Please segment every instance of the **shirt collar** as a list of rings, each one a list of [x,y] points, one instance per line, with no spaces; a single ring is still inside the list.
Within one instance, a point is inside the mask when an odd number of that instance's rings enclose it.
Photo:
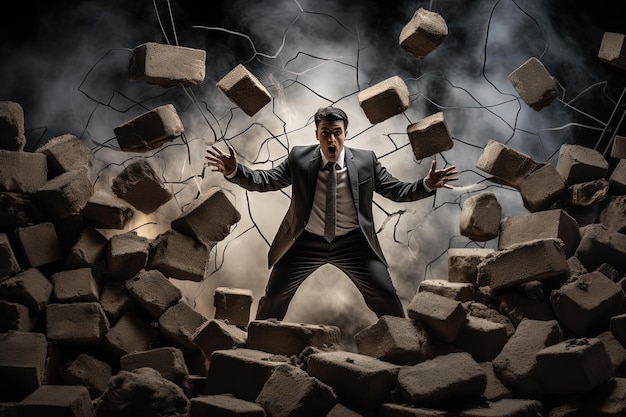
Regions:
[[[343,147],[341,152],[336,162],[336,164],[340,167],[337,169],[341,169],[344,168],[345,164],[345,147]],[[320,154],[322,159],[322,163],[321,166],[324,167],[329,161],[325,156],[322,151],[320,146]]]

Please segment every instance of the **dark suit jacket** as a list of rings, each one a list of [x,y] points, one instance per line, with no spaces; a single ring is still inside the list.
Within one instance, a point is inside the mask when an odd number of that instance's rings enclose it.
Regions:
[[[291,203],[268,252],[268,264],[271,268],[283,256],[306,227],[313,204],[318,172],[321,162],[320,145],[294,146],[284,161],[274,168],[266,170],[253,170],[239,163],[236,172],[230,181],[250,191],[275,191],[292,185]],[[378,160],[373,151],[344,147],[346,164],[359,225],[371,247],[382,262],[386,263],[374,227],[372,205],[374,192],[396,202],[414,201],[433,195],[436,191],[427,192],[421,179],[415,182],[403,182],[392,176]]]

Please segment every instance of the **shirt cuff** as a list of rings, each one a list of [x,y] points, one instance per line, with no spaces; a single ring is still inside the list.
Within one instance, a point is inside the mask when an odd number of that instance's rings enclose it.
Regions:
[[[231,179],[234,178],[237,172],[237,168],[234,170],[229,174],[228,175],[224,174],[224,175],[227,179]]]
[[[424,178],[423,181],[423,185],[426,191],[429,193],[433,191],[433,189],[428,186],[427,183],[426,178]]]

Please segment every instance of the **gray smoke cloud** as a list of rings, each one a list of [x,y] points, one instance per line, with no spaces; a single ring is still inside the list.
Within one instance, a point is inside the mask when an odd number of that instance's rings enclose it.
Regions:
[[[243,216],[229,236],[212,250],[208,277],[201,283],[177,282],[192,305],[209,317],[213,314],[213,290],[219,286],[252,288],[256,301],[263,294],[268,275],[266,251],[289,203],[289,191],[260,194],[245,192],[204,167],[204,149],[211,144],[233,144],[241,161],[255,168],[268,168],[280,162],[292,146],[316,142],[311,117],[318,107],[333,104],[346,110],[350,117],[348,146],[372,149],[395,176],[406,181],[420,180],[427,172],[431,159],[415,161],[406,133],[407,125],[442,110],[455,144],[452,149],[434,157],[440,167],[454,163],[462,173],[456,190],[440,190],[435,198],[402,205],[377,197],[374,203],[379,236],[401,299],[407,306],[423,279],[447,279],[447,248],[472,246],[497,247],[497,241],[473,242],[460,235],[458,221],[464,199],[485,190],[496,194],[506,216],[526,213],[517,191],[491,184],[474,166],[488,139],[495,139],[542,162],[555,163],[561,143],[594,144],[625,82],[623,75],[596,59],[603,31],[619,31],[609,22],[603,26],[578,2],[503,1],[479,0],[468,2],[403,0],[398,2],[309,0],[247,1],[212,1],[209,7],[192,1],[111,2],[95,1],[78,2],[61,10],[48,7],[33,15],[34,30],[22,39],[3,42],[2,99],[20,102],[24,106],[30,151],[53,137],[69,132],[80,137],[93,149],[98,161],[98,187],[106,188],[132,155],[117,150],[112,128],[150,109],[169,103],[175,104],[185,128],[185,137],[149,155],[154,166],[176,197],[151,216],[138,216],[130,227],[151,238],[168,228],[169,224],[197,195],[216,185],[224,189]],[[299,290],[284,320],[339,325],[349,346],[352,335],[376,320],[348,279],[333,267],[324,267],[311,276]],[[159,42],[203,49],[207,52],[206,80],[198,87],[165,89],[126,80],[131,49],[144,42]],[[408,84],[412,103],[407,111],[372,127],[359,105],[357,92],[396,74]],[[560,84],[559,99],[538,113],[520,100],[508,79],[509,74],[529,58],[538,57]],[[425,58],[417,59],[399,46],[397,36],[419,7],[433,10],[445,19],[450,32],[442,44]],[[241,62],[270,90],[273,101],[249,118],[218,90],[215,83]]]

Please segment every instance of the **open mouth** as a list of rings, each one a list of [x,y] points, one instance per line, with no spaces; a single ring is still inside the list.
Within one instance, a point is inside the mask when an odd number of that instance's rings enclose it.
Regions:
[[[332,145],[329,145],[328,150],[329,154],[331,155],[335,155],[337,150],[336,146]]]

